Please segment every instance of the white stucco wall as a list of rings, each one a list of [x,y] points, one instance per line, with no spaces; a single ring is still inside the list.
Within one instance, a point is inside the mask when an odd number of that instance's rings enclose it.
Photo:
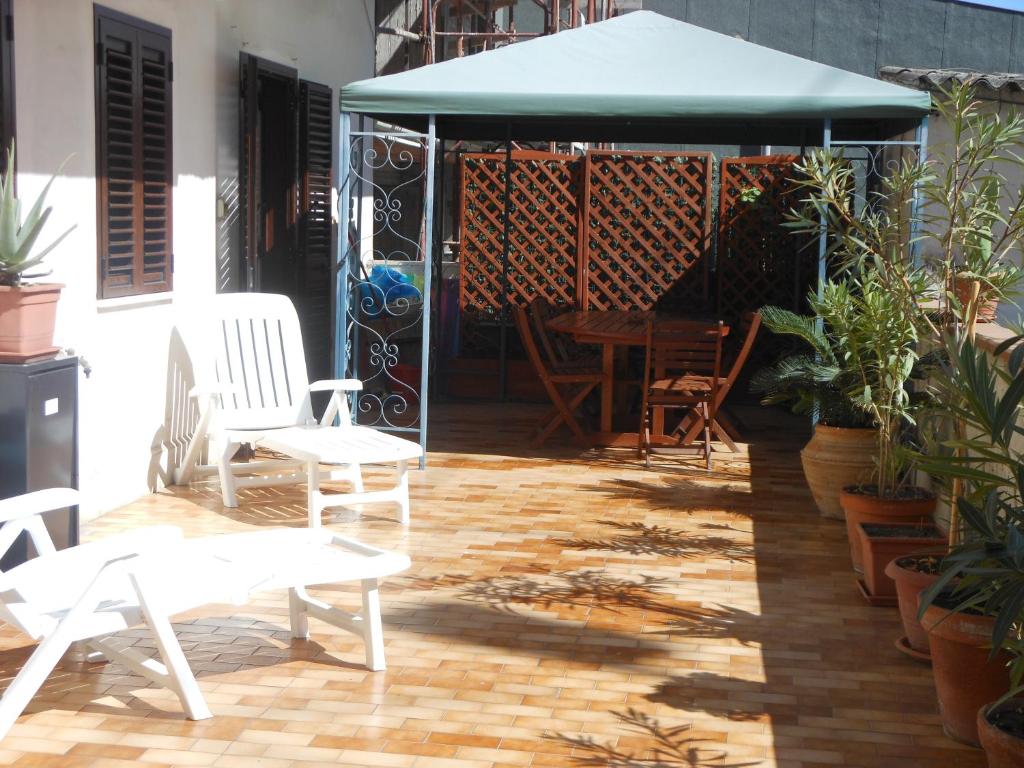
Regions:
[[[297,68],[301,76],[337,87],[346,82],[373,75],[373,43],[368,0],[106,0],[106,6],[171,29],[174,67],[173,102],[173,190],[174,290],[168,295],[97,301],[93,8],[91,0],[14,0],[19,194],[32,198],[67,155],[74,153],[47,199],[53,210],[46,240],[74,224],[75,230],[48,258],[53,280],[67,284],[59,305],[55,343],[82,353],[93,367],[92,377],[80,379],[80,480],[85,518],[133,500],[160,484],[169,340],[175,317],[197,299],[215,293],[218,228],[216,201],[218,190],[237,181],[238,52],[243,49]]]

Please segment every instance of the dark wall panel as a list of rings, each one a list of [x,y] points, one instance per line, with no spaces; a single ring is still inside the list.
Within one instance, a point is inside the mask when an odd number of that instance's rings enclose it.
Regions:
[[[878,48],[875,73],[883,66],[936,67],[941,62],[948,4],[934,0],[881,0]]]
[[[1024,14],[1018,14],[1014,16],[1013,25],[1013,44],[1010,51],[1010,56],[1009,71],[1017,73],[1024,72]]]
[[[740,36],[747,40],[749,33],[749,20],[751,0],[688,0],[685,21],[709,29],[731,36]]]
[[[750,38],[751,42],[805,58],[812,58],[812,51],[814,24],[814,0],[752,0],[750,14]]]
[[[875,65],[879,20],[879,0],[858,0],[854,3],[847,0],[817,0],[815,4],[813,54],[812,58],[820,62],[849,71],[871,76],[877,75]]]
[[[942,66],[954,68],[967,68],[991,72],[1002,72],[1009,69],[1009,51],[1011,40],[1014,14],[980,7],[950,4],[948,10]]]

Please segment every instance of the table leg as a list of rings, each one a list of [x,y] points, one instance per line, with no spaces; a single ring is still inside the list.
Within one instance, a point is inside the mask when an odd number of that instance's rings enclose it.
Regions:
[[[604,344],[602,348],[602,370],[604,378],[601,394],[601,403],[600,428],[602,432],[612,432],[612,423],[614,391],[615,344]]]

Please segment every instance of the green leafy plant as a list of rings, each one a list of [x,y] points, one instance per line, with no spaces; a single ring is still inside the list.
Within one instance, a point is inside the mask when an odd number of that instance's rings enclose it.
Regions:
[[[987,298],[1008,297],[1023,274],[1012,257],[1019,249],[1024,229],[1024,187],[1010,192],[1009,178],[1022,165],[1021,150],[1024,145],[1024,117],[1012,111],[1005,115],[985,111],[968,84],[957,84],[934,105],[952,132],[948,144],[934,147],[928,165],[942,170],[920,187],[926,204],[920,210],[924,251],[940,285],[937,297],[944,316],[950,316],[967,330],[954,329],[960,344],[969,334],[980,303]],[[958,277],[978,280],[981,290],[979,300],[963,302],[956,294],[955,281]]]
[[[828,426],[852,428],[864,428],[873,426],[871,416],[855,405],[849,394],[855,374],[845,366],[849,351],[840,345],[841,340],[829,333],[816,317],[800,315],[776,306],[766,306],[761,309],[762,323],[773,333],[797,339],[806,350],[787,354],[773,364],[765,367],[755,373],[750,382],[751,391],[760,394],[764,405],[787,404],[797,414],[816,413],[820,422]]]
[[[14,189],[14,171],[15,147],[13,141],[7,152],[7,169],[0,179],[0,285],[18,286],[22,280],[45,276],[49,271],[28,274],[30,270],[39,266],[43,260],[75,227],[69,228],[49,245],[33,255],[32,251],[53,209],[45,206],[45,198],[57,174],[50,179],[31,207],[27,215],[22,219],[21,201],[16,197]]]
[[[828,234],[827,254],[834,276],[821,285],[817,296],[810,297],[810,306],[833,348],[843,351],[837,362],[845,372],[841,385],[853,406],[868,416],[878,431],[875,490],[880,497],[891,498],[903,493],[909,474],[906,453],[898,449],[915,423],[914,415],[917,405],[907,386],[922,363],[917,344],[931,324],[920,303],[928,293],[928,275],[913,257],[914,225],[909,213],[913,208],[915,190],[929,179],[927,166],[905,159],[896,164],[891,174],[881,180],[880,188],[858,205],[856,168],[841,153],[824,150],[813,153],[795,166],[794,183],[803,191],[802,206],[789,214],[787,226],[804,237],[818,234],[823,222]]]
[[[970,340],[961,345],[953,338],[946,339],[951,362],[941,378],[942,395],[950,400],[952,416],[963,424],[965,436],[944,440],[937,451],[918,457],[920,468],[948,483],[959,481],[965,489],[956,499],[961,536],[942,561],[942,573],[938,581],[921,595],[920,615],[943,594],[951,596],[957,611],[974,610],[993,617],[992,656],[1002,649],[1011,653],[1010,676],[1014,694],[1020,691],[1024,673],[1024,499],[1024,456],[1018,444],[1024,430],[1018,422],[1024,412],[1024,346],[1019,335],[997,348],[997,355],[1016,344],[1005,370]]]

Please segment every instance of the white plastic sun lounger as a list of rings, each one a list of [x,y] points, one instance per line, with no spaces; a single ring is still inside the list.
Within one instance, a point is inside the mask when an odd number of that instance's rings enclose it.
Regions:
[[[0,618],[40,643],[0,699],[0,739],[6,734],[65,653],[76,643],[85,645],[95,656],[124,664],[138,674],[174,691],[190,720],[212,716],[169,621],[172,615],[210,603],[242,603],[255,593],[288,588],[291,633],[294,638],[308,638],[310,615],[363,638],[367,666],[373,671],[385,668],[378,579],[405,570],[410,563],[408,556],[381,550],[321,529],[278,529],[187,539],[173,526],[153,526],[56,552],[40,514],[79,503],[77,492],[69,489],[51,489],[0,501],[0,555],[7,551],[22,531],[27,531],[39,556],[0,575]],[[309,596],[307,586],[361,581],[362,605],[359,613],[348,613]],[[118,631],[142,625],[150,629],[158,654],[153,659],[130,647],[120,647],[109,637]]]
[[[286,296],[260,293],[238,293],[213,296],[178,328],[186,339],[197,382],[189,394],[200,406],[200,420],[174,476],[176,484],[188,484],[194,476],[218,475],[224,506],[238,507],[237,488],[309,482],[309,526],[318,528],[323,508],[361,503],[392,502],[398,506],[400,522],[409,523],[408,461],[419,460],[424,454],[417,443],[364,426],[353,425],[347,396],[362,389],[361,381],[353,379],[308,381],[299,322],[293,303]],[[364,491],[360,464],[395,464],[395,484],[386,490]],[[288,458],[245,462],[231,461],[242,444],[272,449]],[[313,392],[330,392],[330,399],[320,421],[315,420],[310,399]],[[349,493],[323,494],[318,486],[322,480],[346,481],[352,487]],[[330,464],[331,470],[320,469],[317,464]],[[209,463],[201,461],[204,454],[213,458]]]

